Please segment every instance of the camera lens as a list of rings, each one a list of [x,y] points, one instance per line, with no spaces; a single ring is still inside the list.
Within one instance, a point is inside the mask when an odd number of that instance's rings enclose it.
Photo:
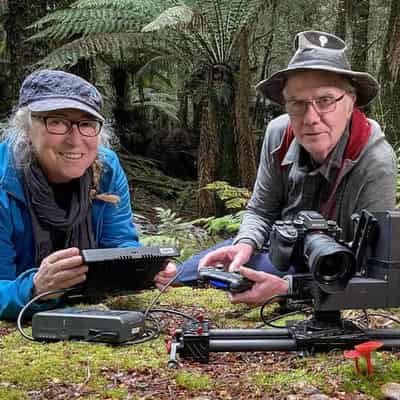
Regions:
[[[349,248],[337,242],[331,237],[325,234],[319,233],[313,233],[305,236],[304,243],[304,256],[306,257],[308,266],[314,279],[322,290],[328,293],[335,293],[344,290],[348,282],[355,275],[355,259],[354,255]]]

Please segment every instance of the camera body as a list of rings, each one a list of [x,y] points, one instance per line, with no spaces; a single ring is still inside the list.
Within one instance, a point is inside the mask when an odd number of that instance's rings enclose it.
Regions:
[[[270,236],[270,246],[269,250],[270,260],[279,271],[287,271],[290,266],[294,266],[297,272],[311,272],[312,276],[323,288],[327,293],[334,293],[343,289],[355,272],[356,264],[355,256],[347,244],[341,240],[342,231],[335,221],[324,219],[322,215],[314,211],[300,211],[292,221],[276,221],[272,228]]]
[[[303,256],[304,240],[306,235],[315,234],[321,234],[330,236],[334,241],[340,241],[342,230],[333,220],[325,220],[322,215],[314,211],[302,211],[297,214],[295,219],[286,221],[280,220],[275,221],[270,234],[270,246],[269,253],[271,260],[275,267],[281,271],[287,271],[290,266],[294,265],[298,266],[304,262]]]

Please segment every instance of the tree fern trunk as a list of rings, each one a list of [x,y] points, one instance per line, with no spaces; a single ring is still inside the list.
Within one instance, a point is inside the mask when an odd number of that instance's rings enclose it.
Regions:
[[[236,142],[237,159],[240,178],[240,186],[245,187],[251,190],[254,184],[256,173],[256,160],[254,139],[250,125],[250,79],[249,53],[248,42],[248,31],[244,30],[241,34],[239,40],[240,66],[240,70],[238,83],[238,87],[235,98]]]
[[[345,40],[346,36],[346,32],[347,14],[349,0],[338,0],[337,9],[337,16],[336,23],[335,34],[344,40]]]
[[[47,0],[8,0],[8,11],[5,26],[7,33],[7,46],[10,64],[9,66],[10,72],[7,84],[7,90],[4,97],[2,97],[2,107],[9,110],[17,101],[20,85],[25,76],[30,72],[34,63],[44,56],[47,49],[46,45],[26,41],[30,34],[26,27],[47,13]]]
[[[203,101],[202,108],[202,114],[200,136],[200,141],[198,151],[198,177],[199,189],[216,180],[219,157],[219,135],[215,113],[211,103],[208,99]],[[200,216],[206,216],[215,215],[216,206],[215,205],[214,194],[209,191],[204,190],[200,190],[198,197],[198,211]]]
[[[369,9],[369,0],[353,0],[352,3],[351,21],[352,35],[352,51],[351,64],[353,69],[357,71],[366,71],[368,48],[368,31]]]
[[[277,12],[278,0],[271,0],[271,23],[269,27],[268,26],[269,30],[264,47],[264,54],[260,72],[259,81],[266,79],[270,73],[270,69],[272,58],[272,51],[274,38],[276,31],[275,26],[278,20],[277,16]],[[265,99],[257,92],[256,102],[254,111],[253,116],[253,122],[252,126],[258,129],[263,129],[265,126],[265,107],[266,109]]]
[[[380,121],[385,130],[385,134],[392,143],[398,142],[400,138],[400,116],[398,104],[400,96],[400,82],[399,75],[400,53],[400,1],[392,1],[389,23],[388,26],[380,71],[381,92],[382,110]]]

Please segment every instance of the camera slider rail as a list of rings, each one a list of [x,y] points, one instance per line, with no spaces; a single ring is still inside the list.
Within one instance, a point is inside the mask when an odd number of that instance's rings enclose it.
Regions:
[[[380,350],[390,350],[400,348],[400,329],[361,329],[349,321],[342,320],[342,326],[320,327],[311,320],[301,322],[297,321],[288,321],[288,327],[268,329],[257,328],[253,329],[210,329],[208,321],[191,321],[185,324],[182,329],[177,329],[174,335],[167,345],[169,356],[168,367],[173,368],[178,366],[178,354],[183,358],[202,363],[208,363],[210,353],[217,352],[291,351],[304,352],[311,354],[318,352],[326,352],[341,349],[349,349],[356,345],[366,341],[379,340],[384,344]]]

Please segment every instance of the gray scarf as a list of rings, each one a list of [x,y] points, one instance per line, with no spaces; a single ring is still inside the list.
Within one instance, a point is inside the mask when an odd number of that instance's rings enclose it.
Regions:
[[[92,179],[91,169],[88,169],[83,176],[79,178],[79,188],[72,193],[69,210],[64,210],[56,203],[53,191],[48,182],[38,162],[35,159],[30,166],[24,170],[24,188],[32,223],[35,248],[35,257],[36,265],[39,266],[42,260],[56,250],[50,236],[52,232],[61,232],[65,237],[65,243],[64,248],[75,247],[82,249],[95,248],[95,243],[92,225],[91,204],[89,195]]]

